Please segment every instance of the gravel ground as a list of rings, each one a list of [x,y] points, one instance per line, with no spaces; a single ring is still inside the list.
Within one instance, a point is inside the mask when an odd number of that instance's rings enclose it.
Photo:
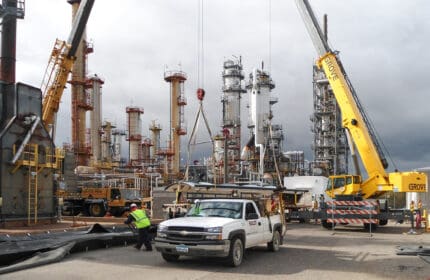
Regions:
[[[166,263],[158,252],[138,251],[131,246],[110,248],[73,254],[68,256],[60,262],[2,275],[1,279],[117,279],[125,278],[166,279],[251,279],[340,279],[344,280],[365,279],[418,279],[430,280],[430,263],[417,256],[396,255],[397,246],[430,246],[430,233],[418,232],[414,235],[408,234],[408,225],[400,225],[390,224],[371,234],[356,226],[339,227],[334,231],[323,229],[320,225],[291,223],[288,227],[288,232],[284,239],[284,244],[278,253],[267,252],[265,245],[246,251],[245,260],[239,268],[226,267],[216,259],[203,259],[181,258],[177,263]]]

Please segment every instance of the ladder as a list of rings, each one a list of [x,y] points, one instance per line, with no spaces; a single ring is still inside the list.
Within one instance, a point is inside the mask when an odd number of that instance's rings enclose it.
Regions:
[[[32,223],[37,225],[38,217],[38,158],[38,144],[27,144],[23,155],[28,164],[28,188],[27,193],[28,191],[27,200],[27,224],[29,225]]]

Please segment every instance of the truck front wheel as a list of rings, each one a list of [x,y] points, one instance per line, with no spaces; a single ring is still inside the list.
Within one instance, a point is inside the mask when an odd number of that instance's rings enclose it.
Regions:
[[[89,212],[90,216],[97,217],[101,217],[105,215],[106,211],[106,210],[103,204],[101,203],[93,203],[89,205]]]
[[[279,231],[277,230],[276,229],[273,233],[272,241],[267,243],[268,250],[274,252],[279,251],[281,240],[281,236]]]
[[[165,261],[170,262],[175,262],[179,259],[179,255],[172,254],[162,253],[162,257]]]
[[[236,267],[240,265],[243,259],[244,250],[244,246],[242,240],[238,237],[234,237],[231,241],[229,254],[226,260],[226,264],[233,267]]]

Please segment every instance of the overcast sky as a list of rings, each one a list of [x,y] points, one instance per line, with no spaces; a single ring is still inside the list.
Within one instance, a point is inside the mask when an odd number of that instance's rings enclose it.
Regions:
[[[341,59],[361,101],[396,165],[402,171],[430,165],[430,73],[430,1],[374,0],[351,0],[347,1],[325,0],[312,0],[311,4],[319,19],[328,13],[329,41],[332,49],[340,51]],[[103,118],[125,129],[126,121],[125,107],[130,106],[144,107],[143,134],[149,136],[149,123],[156,119],[166,131],[169,124],[169,86],[162,77],[166,66],[170,69],[181,69],[189,75],[184,87],[188,103],[185,110],[189,134],[198,108],[195,92],[197,87],[198,0],[122,0],[96,0],[87,27],[87,40],[93,40],[95,52],[89,56],[88,67],[90,75],[96,73],[106,81],[103,87]],[[206,93],[204,104],[213,132],[219,132],[222,115],[221,93],[222,81],[221,73],[224,60],[236,56],[241,56],[246,76],[264,61],[276,85],[274,92],[280,100],[274,107],[274,122],[283,126],[286,137],[284,150],[303,150],[307,159],[312,161],[313,155],[310,146],[312,142],[310,117],[312,113],[312,66],[316,57],[316,53],[293,0],[204,0],[204,60],[204,86]],[[67,41],[71,26],[71,7],[66,0],[26,0],[26,19],[18,21],[17,50],[17,80],[39,87],[56,37]],[[70,91],[68,87],[63,96],[59,114],[60,125],[56,143],[71,142]],[[242,114],[243,126],[247,124],[246,109],[244,105]],[[198,132],[205,133],[202,126]],[[165,131],[162,141],[166,143]]]

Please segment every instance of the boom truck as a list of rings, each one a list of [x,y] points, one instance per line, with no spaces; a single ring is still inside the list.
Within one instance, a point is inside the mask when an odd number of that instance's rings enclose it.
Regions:
[[[234,184],[223,184],[217,185],[205,183],[180,182],[170,186],[165,190],[176,192],[176,203],[182,206],[188,204],[187,211],[184,216],[166,220],[159,224],[155,241],[155,249],[161,253],[164,260],[168,262],[176,262],[181,256],[196,257],[212,257],[223,258],[227,265],[236,267],[241,264],[244,256],[245,250],[265,243],[269,251],[277,252],[283,242],[283,237],[286,232],[285,220],[282,213],[279,209],[283,209],[283,202],[278,188],[274,186],[249,184],[238,185]]]
[[[342,123],[345,130],[353,158],[356,174],[333,175],[329,177],[326,194],[334,200],[323,204],[319,215],[324,227],[329,228],[338,223],[363,223],[365,227],[376,228],[376,224],[383,225],[387,224],[388,219],[394,218],[399,220],[403,219],[402,214],[397,211],[391,211],[386,207],[381,210],[379,198],[387,192],[427,192],[427,177],[425,173],[411,171],[407,172],[394,172],[388,173],[384,170],[389,166],[382,152],[381,146],[378,142],[373,128],[360,103],[357,95],[345,71],[337,52],[331,50],[316,19],[308,0],[296,0],[297,6],[319,56],[316,62],[317,66],[324,71],[342,114]],[[363,180],[359,170],[358,161],[354,151],[355,146],[369,178]]]

